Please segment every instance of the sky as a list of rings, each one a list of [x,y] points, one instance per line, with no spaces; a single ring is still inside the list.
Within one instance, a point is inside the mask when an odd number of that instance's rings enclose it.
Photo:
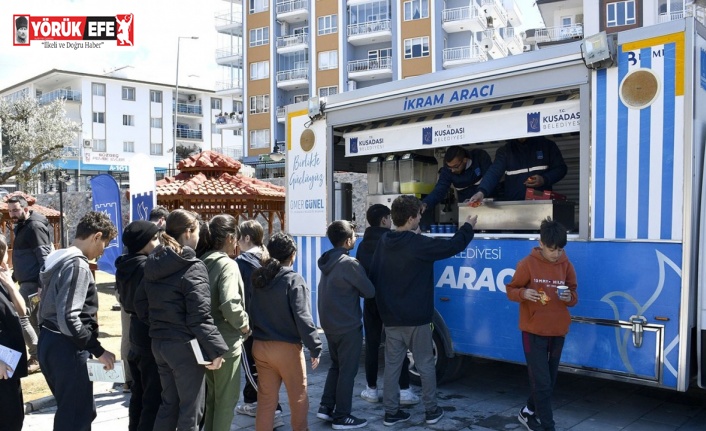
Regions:
[[[122,67],[117,76],[174,85],[176,74],[177,41],[180,36],[188,37],[199,36],[199,40],[181,39],[179,52],[179,85],[212,90],[219,77],[214,55],[219,42],[215,26],[215,13],[229,10],[230,2],[220,0],[123,0],[119,2],[112,2],[89,0],[4,0],[0,18],[0,90],[55,68],[93,74],[103,74]],[[38,40],[27,47],[13,46],[13,15],[54,16],[112,16],[130,13],[134,14],[134,47],[119,47],[112,41],[97,49],[45,48]],[[533,0],[515,0],[524,14],[527,28],[543,27],[541,18]]]

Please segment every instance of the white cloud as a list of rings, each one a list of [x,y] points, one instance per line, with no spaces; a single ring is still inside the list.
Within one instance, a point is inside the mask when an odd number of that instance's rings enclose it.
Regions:
[[[176,72],[177,38],[181,36],[198,36],[199,40],[182,40],[180,51],[180,84],[213,89],[215,84],[217,67],[215,62],[216,38],[214,12],[228,9],[229,3],[217,0],[201,0],[196,2],[185,0],[125,0],[121,2],[100,2],[85,0],[34,0],[19,2],[5,2],[0,20],[0,89],[13,85],[54,68],[99,74],[121,67],[132,66],[124,70],[128,78],[174,84]],[[24,14],[38,16],[111,16],[129,13],[134,14],[134,47],[119,47],[110,42],[98,49],[44,48],[40,42],[34,42],[28,47],[13,47],[13,14]],[[198,75],[197,79],[188,75]]]

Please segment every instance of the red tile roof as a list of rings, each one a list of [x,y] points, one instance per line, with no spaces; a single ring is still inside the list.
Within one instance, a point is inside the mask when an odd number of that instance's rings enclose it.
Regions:
[[[237,160],[219,153],[208,151],[203,151],[203,152],[193,155],[179,162],[178,169],[181,171],[214,171],[237,173],[241,167],[241,163]]]

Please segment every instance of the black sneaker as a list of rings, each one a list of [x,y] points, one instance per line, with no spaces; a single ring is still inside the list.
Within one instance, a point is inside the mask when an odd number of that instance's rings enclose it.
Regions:
[[[426,424],[434,424],[438,422],[443,417],[444,413],[443,409],[441,407],[437,406],[434,410],[430,412],[426,412],[425,416],[425,420]]]
[[[333,422],[333,409],[323,405],[321,405],[317,413],[317,418],[324,420],[328,422]]]
[[[333,420],[332,428],[337,430],[352,429],[359,428],[363,427],[367,425],[367,420],[363,419],[357,418],[351,415],[348,415],[342,418],[337,418]]]
[[[392,426],[398,423],[405,422],[409,420],[412,414],[402,411],[404,410],[399,409],[396,413],[392,414],[385,413],[383,424],[386,426]]]
[[[534,413],[531,414],[524,411],[524,408],[519,411],[518,417],[518,421],[526,427],[528,431],[533,431],[542,430],[542,428]]]

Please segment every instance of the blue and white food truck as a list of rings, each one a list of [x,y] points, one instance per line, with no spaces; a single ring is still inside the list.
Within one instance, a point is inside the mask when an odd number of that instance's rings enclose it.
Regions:
[[[365,172],[371,159],[408,154],[439,158],[450,144],[487,150],[491,157],[507,139],[543,135],[557,143],[568,166],[568,174],[553,190],[567,197],[571,210],[564,218],[570,233],[565,251],[577,270],[579,302],[571,311],[573,320],[562,357],[562,370],[683,391],[693,383],[706,386],[706,291],[705,285],[706,205],[704,181],[704,145],[706,138],[706,28],[689,18],[616,34],[614,64],[595,67],[586,62],[580,41],[524,54],[387,83],[329,97],[325,102],[287,106],[286,121],[287,231],[295,236],[299,249],[295,267],[310,284],[316,305],[317,258],[331,246],[324,233],[334,216],[334,172]],[[518,305],[508,300],[504,291],[517,263],[537,244],[539,230],[513,224],[511,214],[534,214],[535,205],[541,206],[530,226],[538,226],[545,213],[551,215],[557,207],[552,200],[483,205],[474,240],[457,256],[435,263],[435,341],[438,377],[447,379],[458,372],[464,355],[524,363],[518,326]],[[437,208],[435,223],[445,213]]]

